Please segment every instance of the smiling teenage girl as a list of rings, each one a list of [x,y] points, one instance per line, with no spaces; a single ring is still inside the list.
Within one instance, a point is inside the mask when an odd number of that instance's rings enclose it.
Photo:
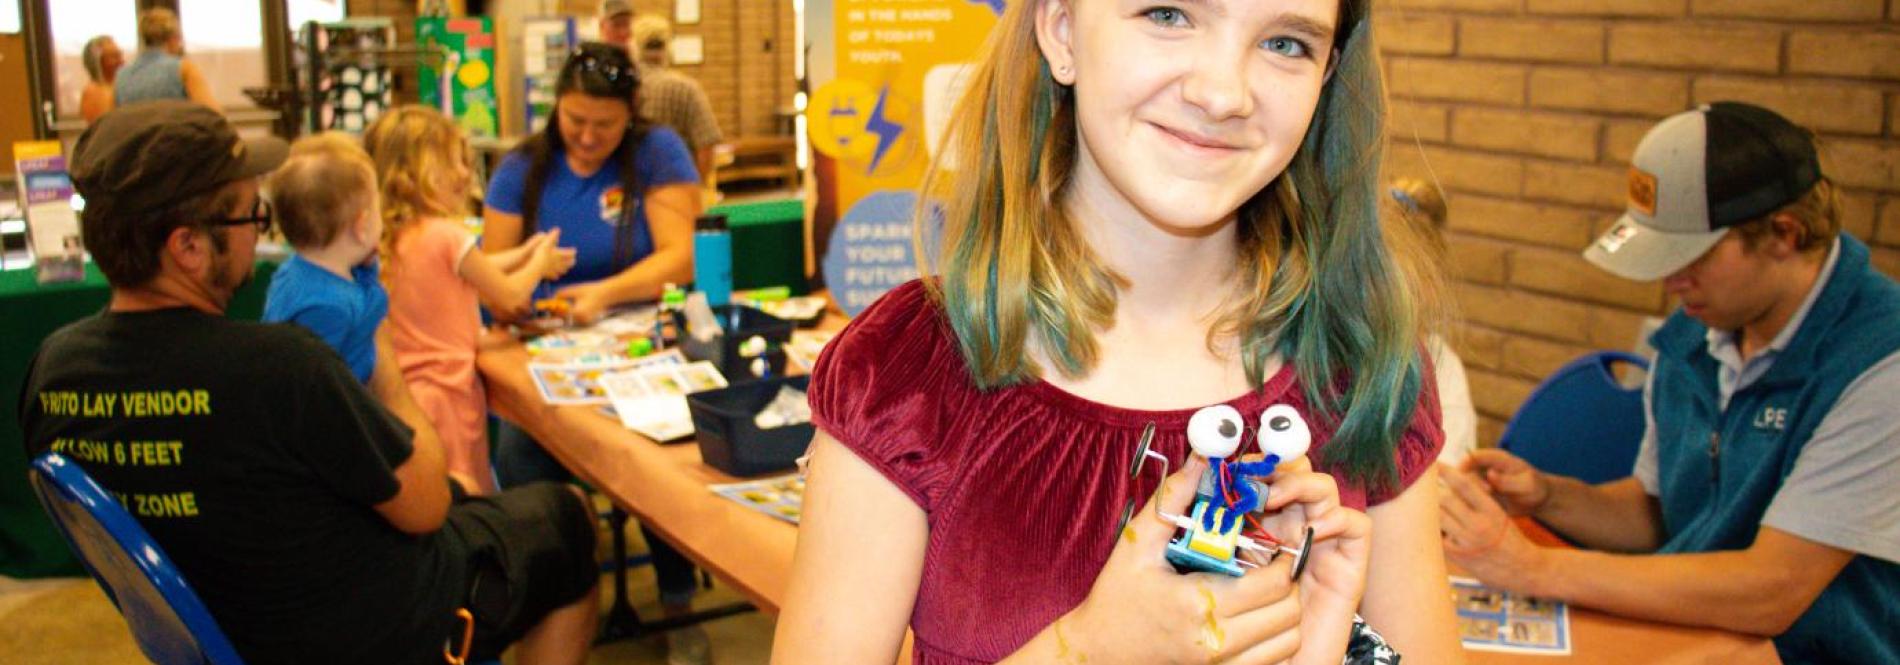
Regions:
[[[1419,292],[1375,218],[1382,96],[1366,0],[1023,0],[1006,11],[958,109],[945,148],[956,170],[937,169],[925,192],[944,207],[937,277],[898,288],[856,319],[819,361],[809,393],[817,426],[803,525],[775,645],[777,662],[890,662],[909,627],[918,662],[1340,662],[1352,613],[1359,610],[1413,662],[1459,662],[1439,543],[1432,462],[1441,438],[1421,347]],[[1285,539],[1303,518],[1319,532],[1312,566],[1298,585],[1289,584],[1285,557],[1240,578],[1173,572],[1161,553],[1172,530],[1152,514],[1183,511],[1204,464],[1186,458],[1185,425],[1197,407],[1227,403],[1251,417],[1277,402],[1294,406],[1314,427],[1313,467],[1284,465],[1273,479],[1269,510],[1283,511],[1276,533]],[[1116,526],[1129,499],[1154,493],[1152,478],[1131,478],[1127,466],[1146,424],[1159,429],[1153,445],[1180,469],[1123,530]]]

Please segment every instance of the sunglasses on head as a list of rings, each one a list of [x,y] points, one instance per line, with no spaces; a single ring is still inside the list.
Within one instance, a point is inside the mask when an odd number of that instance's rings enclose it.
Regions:
[[[585,71],[593,74],[618,89],[632,90],[638,84],[638,74],[631,62],[623,57],[613,57],[620,54],[610,54],[602,53],[596,48],[581,47],[576,49],[571,53],[566,67],[571,71]]]

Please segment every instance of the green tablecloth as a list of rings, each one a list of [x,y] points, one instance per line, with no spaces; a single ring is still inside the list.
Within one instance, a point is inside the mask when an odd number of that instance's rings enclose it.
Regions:
[[[32,269],[0,271],[0,576],[25,577],[84,574],[39,506],[26,481],[26,460],[17,410],[20,389],[27,366],[43,340],[60,327],[102,310],[110,294],[102,276],[90,264],[84,282],[38,286]],[[797,198],[715,206],[709,212],[727,215],[733,236],[735,288],[744,289],[783,285],[800,295],[808,290],[804,267],[803,202]],[[259,262],[255,279],[237,294],[228,311],[235,318],[255,319],[261,314],[264,294],[276,264]]]
[[[38,285],[32,269],[0,271],[0,576],[35,577],[84,574],[41,509],[28,484],[23,436],[16,409],[27,366],[43,340],[58,328],[102,310],[110,298],[106,281],[90,264],[83,282]],[[276,264],[259,262],[254,280],[238,292],[229,309],[230,316],[255,320],[261,314],[265,291]]]

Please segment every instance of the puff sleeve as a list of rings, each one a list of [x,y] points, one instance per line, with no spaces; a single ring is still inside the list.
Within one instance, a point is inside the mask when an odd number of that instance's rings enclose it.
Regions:
[[[912,498],[928,515],[952,486],[959,452],[946,443],[947,411],[939,405],[960,403],[972,389],[950,328],[920,282],[912,281],[892,290],[865,310],[823,351],[813,370],[808,393],[814,425],[844,445]]]

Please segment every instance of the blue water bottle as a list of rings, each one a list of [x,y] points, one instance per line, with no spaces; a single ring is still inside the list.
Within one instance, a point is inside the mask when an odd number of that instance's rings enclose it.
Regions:
[[[729,304],[732,290],[732,259],[731,242],[727,216],[714,214],[701,215],[695,222],[694,249],[694,279],[696,289],[706,295],[708,305],[716,307]]]

